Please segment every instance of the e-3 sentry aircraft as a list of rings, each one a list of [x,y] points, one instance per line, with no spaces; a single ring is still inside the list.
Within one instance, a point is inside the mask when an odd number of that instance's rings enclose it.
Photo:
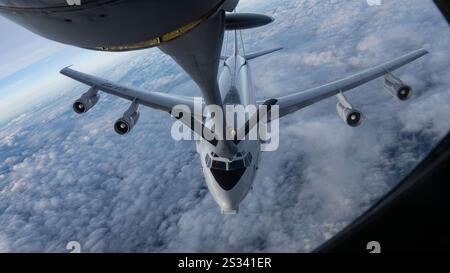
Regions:
[[[274,20],[266,15],[243,13],[232,13],[240,0],[151,0],[147,1],[133,0],[87,0],[77,1],[55,0],[0,0],[0,14],[42,36],[60,42],[88,49],[104,51],[125,51],[156,47],[174,59],[195,82],[202,91],[202,105],[215,105],[223,108],[227,105],[264,105],[270,113],[271,107],[277,105],[280,118],[332,96],[337,96],[337,112],[347,125],[355,127],[363,122],[363,114],[352,106],[345,96],[345,92],[378,78],[384,77],[384,88],[388,93],[402,101],[408,100],[412,94],[412,88],[393,75],[393,71],[427,54],[426,50],[420,49],[340,80],[307,90],[260,100],[256,99],[251,79],[250,64],[254,59],[276,51],[280,48],[249,54],[238,50],[237,32],[245,29],[263,26]],[[182,120],[187,127],[194,128],[196,124],[202,128],[201,137],[196,144],[208,188],[224,214],[237,214],[241,202],[251,190],[260,159],[261,141],[257,140],[216,138],[224,132],[214,132],[210,115],[194,116],[194,98],[151,90],[147,91],[129,87],[77,71],[67,67],[61,73],[91,87],[73,105],[74,111],[81,114],[91,109],[98,101],[100,91],[131,101],[130,107],[114,125],[115,132],[124,135],[131,131],[138,121],[140,105],[160,110],[171,114],[176,105],[186,105],[191,111],[185,115],[178,113],[175,117]],[[225,31],[234,31],[234,52],[229,56],[221,56]],[[259,119],[260,115],[256,114],[248,118],[244,127],[234,129],[245,136]],[[205,132],[216,137],[212,140],[203,136]],[[225,126],[228,120],[222,119]],[[219,78],[219,66],[222,67]]]

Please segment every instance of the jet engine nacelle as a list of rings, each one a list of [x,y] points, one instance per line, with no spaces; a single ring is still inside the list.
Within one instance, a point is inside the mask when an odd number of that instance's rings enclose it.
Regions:
[[[342,92],[341,92],[337,94],[338,102],[336,106],[336,109],[338,114],[346,124],[352,127],[357,127],[361,125],[363,121],[363,113],[353,108],[352,104],[349,102]]]
[[[344,106],[341,102],[338,102],[336,106],[337,112],[344,122],[348,125],[352,127],[357,127],[361,125],[363,121],[363,113],[355,109]]]
[[[89,90],[73,103],[73,110],[78,114],[82,114],[87,112],[88,111],[97,103],[99,99],[98,90],[94,88],[92,88]]]
[[[124,135],[129,133],[137,123],[139,119],[140,115],[139,111],[138,110],[138,105],[135,101],[133,103],[128,110],[124,113],[123,117],[120,118],[115,122],[114,127],[115,132],[120,135]]]
[[[403,81],[398,78],[390,73],[389,73],[385,75],[384,80],[384,87],[387,92],[394,97],[395,97],[402,101],[405,101],[411,98],[413,91],[411,87],[403,83]]]

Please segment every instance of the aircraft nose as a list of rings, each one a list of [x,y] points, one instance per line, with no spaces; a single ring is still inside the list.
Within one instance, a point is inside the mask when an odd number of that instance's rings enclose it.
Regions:
[[[222,198],[220,206],[221,206],[222,214],[237,214],[239,210],[239,204],[236,200],[232,200],[231,196],[227,196]]]
[[[238,206],[234,208],[223,208],[222,206],[222,214],[229,215],[233,215],[238,214],[239,208]]]

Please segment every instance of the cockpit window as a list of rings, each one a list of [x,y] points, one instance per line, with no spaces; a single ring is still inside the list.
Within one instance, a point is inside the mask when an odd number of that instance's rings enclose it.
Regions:
[[[250,166],[248,165],[250,165],[252,161],[252,157],[251,153],[248,153],[245,158],[245,161],[246,165]]]
[[[222,161],[214,160],[213,159],[211,168],[216,169],[223,170],[227,170],[227,164],[229,163]]]
[[[211,168],[212,162],[212,161],[209,155],[207,154],[205,158],[205,162],[207,167],[210,168]]]
[[[211,152],[210,154],[206,154],[205,159],[206,166],[209,168],[214,178],[223,190],[230,191],[239,181],[245,172],[247,168],[251,165],[252,161],[252,157],[251,153],[240,152],[235,155],[237,159],[230,162],[224,160],[218,157],[215,153]]]
[[[230,162],[224,161],[223,159],[219,159],[219,158],[215,153],[211,153],[211,155],[207,154],[205,157],[205,162],[207,167],[211,169],[221,170],[226,171],[230,171],[249,167],[251,165],[252,161],[252,157],[251,153],[247,153],[242,159],[242,153],[237,153],[237,156],[239,159],[234,160]],[[213,158],[210,158],[212,154]]]
[[[222,189],[228,191],[234,188],[234,187],[239,181],[245,172],[246,168],[236,169],[238,170],[227,171],[215,169],[211,169],[211,172],[215,179]]]
[[[241,160],[236,160],[229,163],[228,164],[228,168],[229,170],[233,170],[238,169],[245,168],[246,166],[243,159],[239,159]]]

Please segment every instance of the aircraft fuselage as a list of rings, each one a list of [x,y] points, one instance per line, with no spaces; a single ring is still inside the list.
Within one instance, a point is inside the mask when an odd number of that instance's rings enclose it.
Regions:
[[[238,212],[239,204],[247,195],[252,187],[258,166],[260,155],[260,144],[259,140],[243,140],[239,143],[237,152],[231,160],[216,155],[212,146],[204,139],[197,141],[197,152],[199,153],[203,171],[207,186],[213,197],[222,209],[222,213],[229,214],[234,214]],[[255,105],[256,102],[253,90],[253,84],[251,78],[249,65],[244,57],[237,55],[226,58],[224,62],[219,79],[219,86],[224,106],[229,105]],[[212,118],[206,121],[206,125],[213,123]]]

